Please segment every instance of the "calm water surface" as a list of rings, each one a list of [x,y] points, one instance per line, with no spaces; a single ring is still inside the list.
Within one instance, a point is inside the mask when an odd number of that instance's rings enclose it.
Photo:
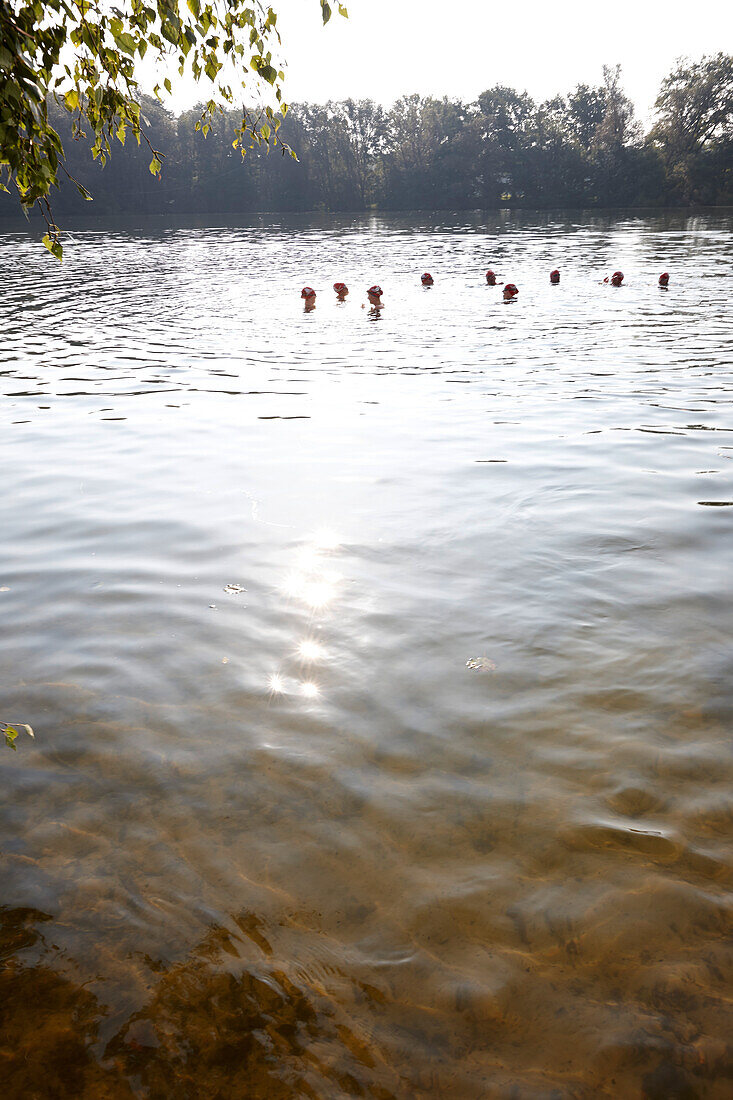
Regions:
[[[594,217],[580,215],[271,219],[208,225],[86,223],[73,228],[63,269],[47,257],[33,234],[7,227],[0,239],[2,463],[0,578],[2,720],[30,722],[37,734],[1,756],[2,1078],[11,1097],[292,1098],[729,1098],[733,1092],[731,833],[733,829],[733,397],[731,215]],[[487,265],[521,288],[510,307],[482,281]],[[386,309],[376,322],[359,305],[374,280],[383,285]],[[304,283],[319,290],[317,311],[304,316],[299,294]],[[598,280],[620,266],[629,285],[613,291]],[[337,306],[330,284],[341,278],[352,287],[347,305]],[[655,286],[662,269],[672,274],[668,293]],[[418,285],[423,269],[436,276],[433,290]]]

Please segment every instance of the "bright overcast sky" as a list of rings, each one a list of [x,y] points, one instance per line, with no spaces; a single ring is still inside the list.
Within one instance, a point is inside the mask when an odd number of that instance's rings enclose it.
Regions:
[[[669,72],[678,56],[733,51],[733,3],[729,0],[712,0],[697,4],[643,0],[513,0],[347,0],[348,21],[335,14],[325,28],[321,25],[319,0],[270,0],[278,12],[286,62],[286,99],[290,102],[369,97],[387,105],[403,94],[415,92],[470,100],[487,87],[500,83],[524,90],[539,100],[567,91],[580,82],[600,84],[603,64],[622,64],[624,86],[642,119],[648,119],[662,77]],[[174,96],[173,109],[181,110],[204,98],[201,91],[185,88]]]

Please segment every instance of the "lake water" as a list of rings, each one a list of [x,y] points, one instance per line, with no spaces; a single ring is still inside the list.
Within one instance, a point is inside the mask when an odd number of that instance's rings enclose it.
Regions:
[[[1,753],[2,1078],[11,1097],[336,1098],[729,1098],[733,1089],[731,986],[733,779],[733,370],[731,214],[503,215],[265,218],[235,223],[74,223],[63,268],[44,253],[36,234],[7,225],[0,238],[2,496],[0,500],[0,720],[31,723],[37,736]],[[520,287],[509,306],[483,279],[488,265]],[[385,311],[377,320],[359,306],[375,280],[384,288]],[[299,294],[306,283],[319,291],[317,310],[306,316]],[[627,273],[621,290],[599,284],[616,267]],[[330,284],[342,278],[352,291],[338,306]]]

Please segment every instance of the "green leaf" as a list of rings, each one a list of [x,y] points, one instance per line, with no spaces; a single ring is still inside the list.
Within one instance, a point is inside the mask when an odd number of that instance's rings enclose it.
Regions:
[[[211,81],[214,81],[218,73],[222,66],[212,54],[208,59],[205,66],[205,72]]]
[[[17,751],[17,747],[14,742],[19,735],[19,729],[14,726],[0,722],[0,732],[4,735],[7,746]],[[19,728],[24,729],[30,738],[34,738],[34,733],[31,727],[26,724],[21,724]]]
[[[63,257],[63,249],[59,239],[53,239],[47,232],[42,239],[42,242],[48,251],[53,255],[61,262]]]
[[[159,175],[162,164],[158,157],[154,156],[149,165],[149,172],[155,176]]]
[[[66,106],[69,111],[73,111],[79,108],[80,101],[78,92],[76,89],[72,89],[64,95],[64,101]]]
[[[137,43],[133,36],[128,33],[123,33],[114,37],[119,49],[131,56],[137,51]]]

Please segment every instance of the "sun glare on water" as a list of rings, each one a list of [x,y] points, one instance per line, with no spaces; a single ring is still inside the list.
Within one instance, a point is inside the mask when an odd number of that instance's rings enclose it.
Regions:
[[[284,693],[285,689],[283,678],[277,674],[272,674],[269,679],[269,689],[272,694],[280,694]]]
[[[316,533],[313,538],[313,545],[318,549],[324,551],[332,551],[338,549],[341,545],[341,540],[335,532],[329,529],[325,529]]]
[[[297,652],[302,661],[309,662],[319,661],[324,655],[324,649],[320,644],[310,639],[305,639],[297,646]]]
[[[301,597],[306,604],[314,610],[318,610],[324,608],[333,600],[335,593],[334,586],[326,582],[320,581],[309,582],[304,585],[301,592]]]
[[[325,611],[333,602],[337,594],[337,586],[343,579],[342,574],[326,565],[329,554],[338,550],[341,545],[341,539],[334,531],[325,529],[318,532],[295,550],[295,567],[285,575],[281,589],[285,596],[301,602],[312,612]],[[326,654],[324,647],[312,637],[305,637],[298,642],[292,652],[303,664],[311,664],[323,659]],[[314,699],[320,696],[320,688],[312,680],[299,683],[298,693],[306,698]],[[273,674],[268,681],[271,695],[286,693],[285,682],[281,674]]]

